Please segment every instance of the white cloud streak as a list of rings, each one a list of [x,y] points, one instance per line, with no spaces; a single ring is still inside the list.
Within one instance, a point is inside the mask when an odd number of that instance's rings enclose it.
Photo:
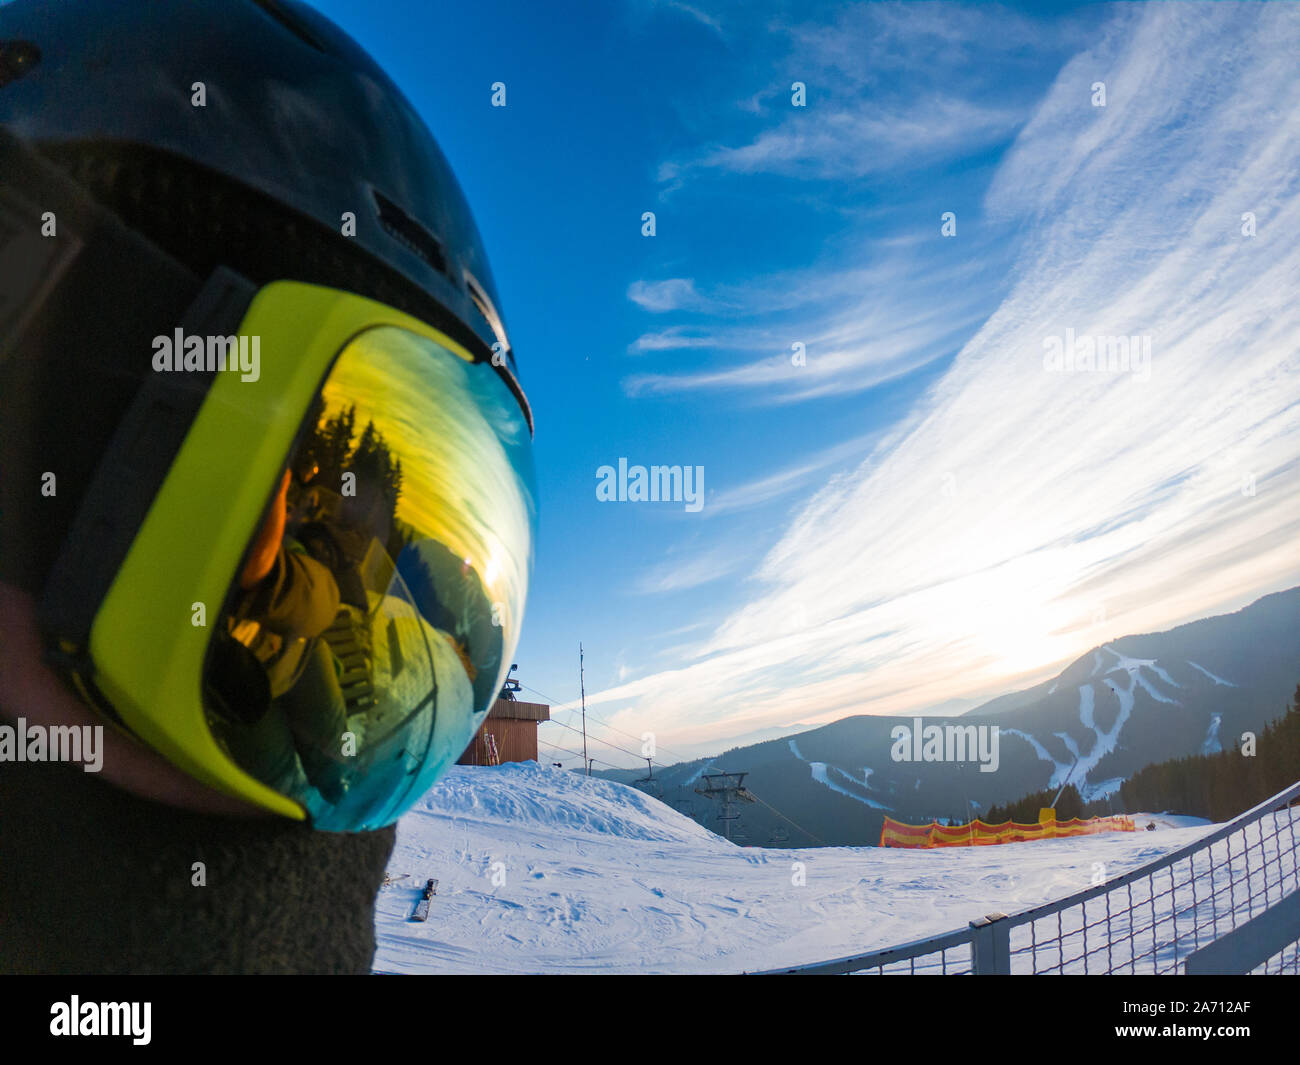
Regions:
[[[716,391],[750,391],[760,403],[786,403],[865,391],[907,374],[939,358],[950,356],[980,323],[987,296],[967,265],[922,273],[914,248],[880,252],[876,266],[869,269],[811,270],[784,278],[769,278],[744,293],[738,285],[710,298],[733,309],[741,307],[755,316],[778,316],[778,324],[711,324],[708,329],[680,325],[642,335],[630,348],[635,353],[693,348],[718,352],[739,351],[750,359],[688,371],[672,370],[631,374],[623,384],[629,396]],[[797,361],[795,344],[804,345]]]
[[[900,712],[954,698],[1001,691],[1011,680],[1125,632],[1148,631],[1240,604],[1300,579],[1295,548],[1300,531],[1300,251],[1300,74],[1300,9],[1290,5],[1224,5],[1123,8],[1095,48],[1070,60],[1006,156],[987,194],[987,210],[1019,225],[1026,236],[1011,291],[920,405],[864,463],[832,480],[794,516],[758,571],[759,589],[679,666],[588,697],[618,708],[618,724],[654,722],[667,742],[860,712]],[[1044,337],[1075,333],[1152,337],[1151,376],[1047,373],[1043,368]],[[1108,81],[1107,108],[1091,107],[1092,81]],[[1242,236],[1243,213],[1255,213],[1259,235]]]
[[[646,310],[656,313],[680,310],[705,310],[710,308],[710,303],[696,290],[693,279],[673,278],[655,282],[645,281],[636,281],[629,287],[628,298]]]

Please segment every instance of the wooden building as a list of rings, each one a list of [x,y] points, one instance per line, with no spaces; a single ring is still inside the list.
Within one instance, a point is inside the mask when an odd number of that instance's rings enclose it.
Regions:
[[[549,720],[549,705],[498,698],[469,745],[458,761],[461,765],[491,765],[509,762],[538,761],[537,729],[540,723]]]

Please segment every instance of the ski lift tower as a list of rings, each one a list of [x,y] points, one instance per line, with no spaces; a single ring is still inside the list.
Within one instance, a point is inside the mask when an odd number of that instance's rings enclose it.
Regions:
[[[636,779],[633,784],[648,794],[662,801],[663,797],[663,790],[660,781],[653,777],[653,765],[651,759],[647,757],[648,773],[646,777]]]
[[[740,815],[732,811],[737,802],[753,803],[756,799],[743,787],[743,781],[748,772],[739,773],[718,773],[705,775],[700,778],[704,786],[694,788],[696,793],[711,799],[717,799],[721,805],[721,810],[717,820],[723,822],[725,838],[732,840],[732,822],[738,820]]]

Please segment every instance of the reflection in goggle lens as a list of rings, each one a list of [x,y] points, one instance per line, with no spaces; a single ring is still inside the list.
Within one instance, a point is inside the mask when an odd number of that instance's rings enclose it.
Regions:
[[[391,823],[459,756],[500,689],[524,608],[535,520],[529,433],[517,404],[489,366],[471,364],[425,338],[391,327],[376,327],[355,338],[340,355],[308,413],[275,495],[234,580],[209,650],[203,683],[209,724],[217,741],[248,774],[305,806],[319,828],[354,830]]]

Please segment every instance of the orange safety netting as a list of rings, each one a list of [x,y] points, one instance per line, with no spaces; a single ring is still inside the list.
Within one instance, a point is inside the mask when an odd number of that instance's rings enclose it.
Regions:
[[[1087,835],[1111,831],[1135,831],[1133,820],[1127,816],[1117,815],[1084,820],[1076,819],[1061,822],[1049,820],[1036,824],[1020,824],[1009,821],[993,826],[979,820],[963,825],[944,826],[934,822],[927,825],[908,825],[886,817],[881,832],[880,847],[927,848],[953,846],[992,845],[1043,839]]]

